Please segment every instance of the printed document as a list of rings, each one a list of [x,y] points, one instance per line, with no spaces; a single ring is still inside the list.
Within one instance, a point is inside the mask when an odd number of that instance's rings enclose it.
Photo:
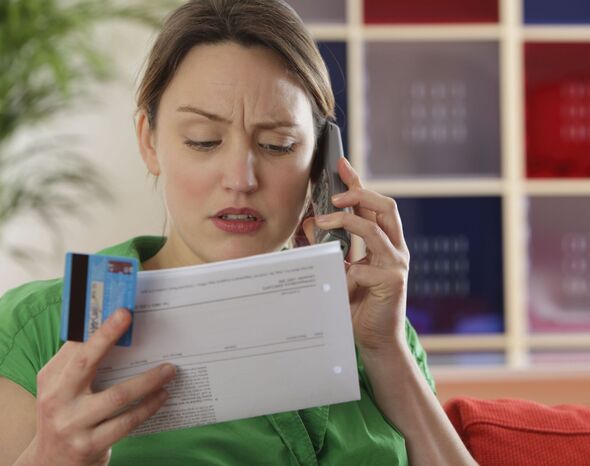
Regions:
[[[94,386],[99,391],[164,362],[171,362],[177,366],[177,377],[166,387],[171,396],[161,410],[133,432],[138,435],[356,400],[360,398],[355,352],[343,259],[338,241],[216,263],[139,273],[131,347],[114,347],[100,366]]]

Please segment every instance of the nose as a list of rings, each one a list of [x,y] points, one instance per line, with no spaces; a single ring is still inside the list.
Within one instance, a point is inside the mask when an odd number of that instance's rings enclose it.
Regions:
[[[222,187],[227,190],[244,193],[250,193],[254,191],[258,188],[258,180],[256,174],[256,160],[254,152],[247,146],[238,147],[225,157],[225,162],[223,167],[222,180]]]

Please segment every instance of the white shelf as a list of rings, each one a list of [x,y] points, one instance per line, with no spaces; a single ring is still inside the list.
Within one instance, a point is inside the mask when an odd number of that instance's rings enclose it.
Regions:
[[[501,351],[506,350],[510,340],[506,334],[482,334],[478,335],[439,335],[435,336],[425,335],[421,336],[420,340],[425,349],[429,352],[436,353],[458,352]],[[590,336],[586,333],[563,333],[559,334],[534,334],[523,337],[523,341],[528,350],[557,350],[562,351],[589,350],[589,359],[590,357]]]
[[[493,351],[504,350],[506,345],[506,336],[502,334],[483,334],[479,335],[453,335],[421,336],[420,340],[425,349],[429,352],[446,352]]]
[[[564,333],[560,334],[532,334],[527,337],[529,347],[536,350],[543,349],[570,350],[582,349],[585,350],[590,350],[590,335],[587,333]]]
[[[479,178],[466,178],[433,179],[399,180],[385,180],[381,181],[373,180],[366,180],[365,184],[367,188],[393,196],[405,197],[410,196],[488,196],[492,195],[501,196],[505,190],[505,183],[501,179]]]
[[[584,365],[576,368],[566,367],[557,367],[552,364],[544,364],[515,369],[508,369],[501,366],[486,367],[485,369],[474,367],[438,366],[432,368],[432,372],[436,380],[447,382],[455,381],[463,383],[467,381],[479,382],[484,381],[503,381],[512,382],[516,380],[530,380],[534,381],[538,380],[555,379],[555,377],[579,380],[590,380],[590,365]]]
[[[525,183],[526,195],[542,196],[565,196],[590,195],[590,180],[585,180],[574,179],[570,180],[527,180]]]
[[[316,39],[330,41],[339,40],[347,43],[347,75],[348,121],[350,159],[368,188],[395,197],[410,197],[497,196],[502,198],[505,330],[504,334],[422,336],[421,341],[427,350],[434,353],[487,352],[502,352],[506,354],[507,366],[495,369],[487,368],[479,370],[488,377],[494,370],[503,377],[511,369],[527,367],[530,350],[569,350],[590,351],[590,333],[582,334],[529,335],[527,325],[527,231],[526,200],[528,196],[567,196],[590,195],[590,180],[527,180],[525,168],[524,86],[524,43],[529,42],[590,42],[590,26],[540,26],[523,24],[523,0],[499,0],[500,20],[499,24],[413,24],[363,25],[363,0],[345,0],[347,9],[347,23],[338,25],[328,24],[312,24],[311,30]],[[365,98],[364,53],[366,43],[372,41],[498,41],[499,47],[501,130],[501,174],[497,178],[472,176],[444,178],[369,179],[366,172]],[[478,374],[471,368],[454,368],[447,369],[447,374]],[[355,258],[361,258],[362,244],[356,237],[354,244]],[[445,370],[435,366],[434,372],[445,375]]]
[[[590,26],[536,26],[525,25],[522,34],[524,40],[528,42],[571,42],[590,41]]]
[[[393,40],[432,41],[453,41],[468,40],[472,41],[485,40],[499,40],[501,36],[501,27],[497,25],[484,24],[480,25],[417,25],[365,26],[362,30],[362,38],[368,41],[389,41]]]

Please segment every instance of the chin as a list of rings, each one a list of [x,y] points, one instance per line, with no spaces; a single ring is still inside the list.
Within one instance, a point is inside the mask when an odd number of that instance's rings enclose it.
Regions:
[[[235,259],[242,258],[265,253],[272,252],[281,248],[270,249],[261,245],[253,245],[235,244],[233,245],[220,246],[219,249],[211,251],[208,255],[208,262],[212,262]]]

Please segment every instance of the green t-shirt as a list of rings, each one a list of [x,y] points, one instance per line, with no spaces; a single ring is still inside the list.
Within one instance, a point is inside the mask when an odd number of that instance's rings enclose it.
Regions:
[[[382,415],[373,400],[368,379],[359,359],[361,399],[358,401],[165,432],[138,437],[126,438],[114,445],[110,465],[115,466],[136,466],[243,465],[407,465],[407,458],[403,436]],[[29,283],[8,292],[0,299],[0,375],[17,383],[36,396],[36,374],[57,352],[63,343],[60,339],[60,324],[62,279]],[[141,262],[154,255],[166,240],[160,237],[139,237],[101,252],[107,254],[137,258]],[[426,356],[412,327],[407,323],[406,332],[408,343],[427,381],[434,390],[434,384],[426,364]]]

